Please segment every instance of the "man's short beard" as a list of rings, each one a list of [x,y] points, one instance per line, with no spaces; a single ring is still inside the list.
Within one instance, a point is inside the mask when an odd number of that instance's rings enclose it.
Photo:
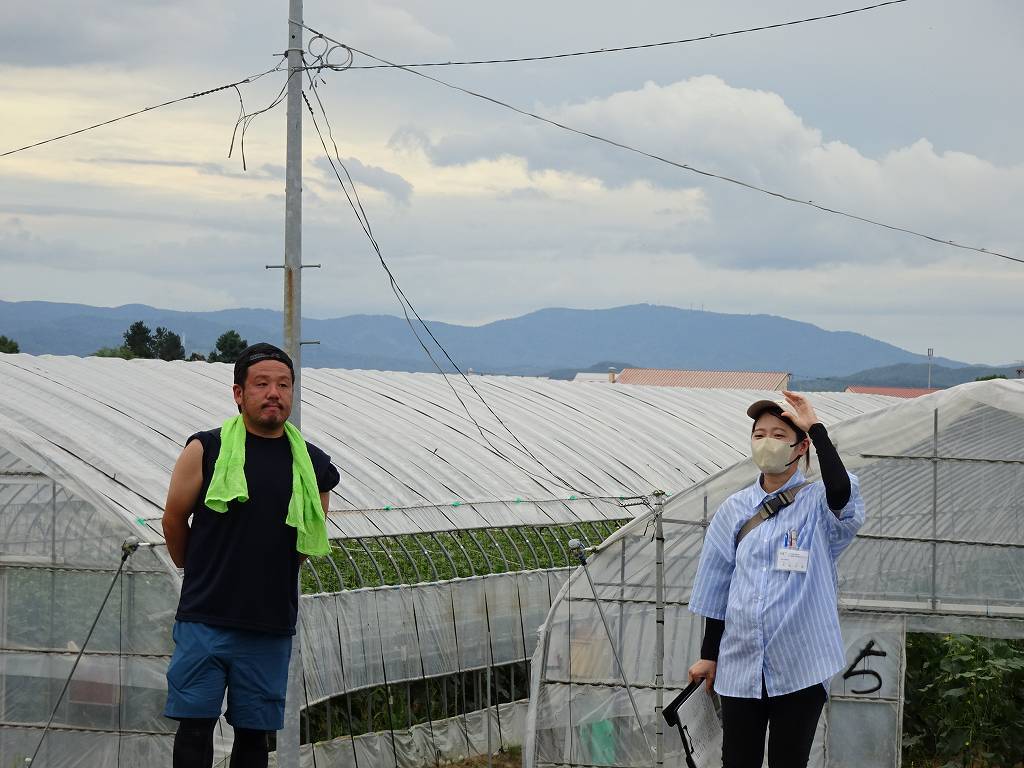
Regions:
[[[286,409],[279,403],[276,415],[270,415],[265,413],[262,405],[255,409],[255,413],[252,413],[243,400],[242,407],[251,422],[262,427],[277,427],[282,425],[287,419]]]

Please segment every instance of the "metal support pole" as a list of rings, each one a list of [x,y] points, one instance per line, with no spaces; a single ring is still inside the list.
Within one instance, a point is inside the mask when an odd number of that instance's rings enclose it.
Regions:
[[[664,700],[664,549],[663,515],[664,492],[656,490],[654,507],[655,519],[656,583],[656,627],[655,650],[655,675],[656,699],[654,720],[655,724],[656,743],[655,764],[656,768],[660,768],[664,761],[664,737],[662,716]]]
[[[284,296],[283,305],[283,335],[284,349],[293,361],[295,375],[290,420],[297,428],[301,428],[301,231],[302,227],[301,204],[302,182],[302,98],[303,0],[289,0],[288,45],[287,124],[286,171]],[[284,727],[277,735],[277,756],[279,768],[299,768],[300,708],[302,687],[301,633],[297,632],[293,641],[288,677]]]
[[[56,648],[55,626],[56,598],[56,570],[51,570],[49,574],[49,584],[50,588],[49,601],[49,648]],[[56,565],[56,542],[57,508],[56,504],[57,492],[57,486],[55,481],[51,481],[51,563]],[[57,680],[51,677],[48,689],[47,705],[52,705],[56,690]]]
[[[484,613],[486,622],[488,659],[486,693],[487,728],[488,768],[492,768],[492,756],[493,752],[491,722],[492,696],[492,679],[496,690],[496,680],[494,668],[493,649],[493,637],[487,595],[486,581],[481,583],[484,599]],[[501,724],[500,707],[494,706],[494,712],[497,723],[499,742],[499,749],[504,750],[504,743]]]
[[[590,574],[586,559],[586,549],[584,544],[576,539],[569,541],[569,548],[575,551],[589,585],[611,648],[616,667],[625,689],[635,715],[638,727],[648,749],[653,754],[634,695],[629,681],[626,675],[617,649],[605,615],[602,603]]]
[[[493,671],[493,659],[490,653],[490,643],[488,637],[488,648],[489,652],[486,684],[486,720],[487,768],[492,768],[493,762],[492,728],[491,727],[491,713],[492,699],[491,678]]]
[[[933,410],[933,447],[932,470],[932,539],[931,548],[932,564],[931,583],[931,609],[936,611],[937,605],[937,543],[933,540],[937,538],[938,487],[939,446],[938,441],[938,408]]]
[[[103,613],[114,587],[122,576],[128,559],[141,547],[152,547],[153,543],[145,542],[140,542],[138,538],[131,536],[123,542],[121,549],[121,559],[99,608],[73,663],[70,672],[65,680],[31,757],[25,758],[24,765],[30,766],[34,763],[41,749],[62,701],[69,688],[75,673]],[[120,664],[120,653],[118,659]]]
[[[625,577],[626,555],[626,537],[622,537],[620,540],[619,596],[619,616],[618,639],[618,647],[623,649],[625,640],[625,589],[626,581]]]

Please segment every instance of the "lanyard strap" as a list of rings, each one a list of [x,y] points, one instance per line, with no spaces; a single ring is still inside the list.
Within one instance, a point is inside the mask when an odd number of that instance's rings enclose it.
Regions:
[[[737,547],[744,537],[762,523],[778,514],[781,510],[793,503],[799,491],[811,484],[810,480],[780,492],[777,496],[765,499],[758,507],[754,514],[746,521],[737,534],[735,542]]]

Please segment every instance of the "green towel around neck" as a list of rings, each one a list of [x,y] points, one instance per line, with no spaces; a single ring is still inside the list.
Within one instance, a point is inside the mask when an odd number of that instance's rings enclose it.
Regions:
[[[290,445],[292,457],[292,491],[285,523],[297,529],[296,548],[300,553],[313,556],[322,556],[330,551],[325,519],[319,491],[308,449],[300,431],[289,422],[285,422],[285,433]],[[221,445],[205,500],[206,507],[218,512],[226,512],[230,501],[248,502],[249,496],[244,470],[245,458],[246,430],[242,416],[238,415],[227,420],[221,427]]]

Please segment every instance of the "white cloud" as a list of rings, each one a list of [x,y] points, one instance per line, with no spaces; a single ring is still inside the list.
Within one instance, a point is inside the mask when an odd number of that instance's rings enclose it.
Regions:
[[[663,86],[649,82],[638,89],[551,109],[539,108],[544,116],[678,162],[832,208],[973,245],[1024,253],[1024,240],[1013,217],[1006,217],[1006,200],[1024,200],[1024,165],[1003,168],[963,152],[939,152],[925,139],[875,159],[840,141],[823,141],[821,132],[805,124],[777,94],[734,87],[713,76],[701,76]],[[613,186],[641,180],[667,188],[699,185],[708,197],[710,216],[685,239],[666,229],[665,248],[690,252],[718,266],[800,266],[848,262],[935,261],[946,257],[942,247],[862,224],[830,218],[828,214],[775,199],[547,126],[516,119],[513,127],[474,133],[443,135],[433,141],[408,127],[393,134],[390,144],[399,149],[421,148],[435,164],[454,167],[484,158],[520,157],[533,169],[555,169],[589,176]]]
[[[998,361],[1016,357],[1022,268],[791,205],[573,136],[396,71],[327,73],[322,92],[343,157],[350,158],[377,236],[404,286],[425,315],[458,322],[489,320],[552,305],[595,307],[648,302],[787,315],[920,348],[924,341],[955,358]],[[1024,203],[1023,151],[1014,131],[1024,115],[1017,93],[1023,8],[936,0],[925,28],[908,4],[832,22],[666,49],[539,64],[429,70],[436,75],[658,154],[868,216],[1019,255],[1024,252],[1018,213]],[[280,274],[262,268],[281,259],[283,209],[284,109],[261,116],[246,138],[249,173],[225,156],[238,105],[234,91],[224,91],[0,160],[0,297],[111,303],[142,301],[185,309],[280,304]],[[270,68],[286,42],[283,6],[237,2],[49,0],[0,14],[0,103],[9,104],[0,151]],[[658,0],[639,15],[632,6],[588,0],[498,6],[460,1],[357,0],[341,5],[306,5],[306,22],[360,47],[403,61],[538,53],[686,36],[809,15],[820,9],[808,0],[696,5]],[[304,257],[325,267],[304,273],[305,306],[315,316],[398,311],[386,282],[333,179],[314,164],[323,151],[307,120]],[[242,88],[249,109],[267,104],[284,81],[278,74]]]

